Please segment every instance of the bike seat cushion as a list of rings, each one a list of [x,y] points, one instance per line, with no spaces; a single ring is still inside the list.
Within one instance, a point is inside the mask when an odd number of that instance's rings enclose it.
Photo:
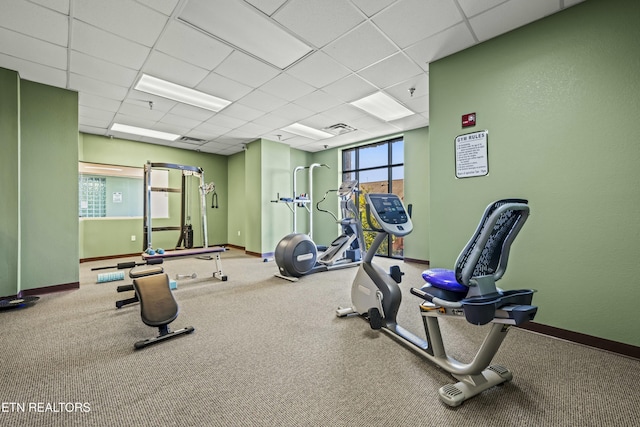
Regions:
[[[468,291],[468,287],[457,282],[455,272],[452,270],[438,268],[422,271],[422,278],[433,287],[448,291],[465,293]]]

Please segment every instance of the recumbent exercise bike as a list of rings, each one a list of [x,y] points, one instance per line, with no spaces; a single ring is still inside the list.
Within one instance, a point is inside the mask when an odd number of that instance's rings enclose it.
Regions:
[[[421,288],[412,288],[411,293],[423,299],[420,308],[427,340],[420,338],[397,324],[396,318],[402,297],[399,285],[403,274],[397,266],[392,266],[389,275],[372,261],[379,246],[390,235],[401,237],[411,233],[413,227],[410,217],[398,196],[391,194],[366,194],[366,216],[370,226],[377,234],[360,267],[352,286],[352,307],[337,309],[338,317],[356,314],[366,317],[373,329],[382,329],[455,377],[459,382],[441,387],[439,393],[440,400],[450,406],[456,406],[487,389],[512,379],[512,373],[502,366],[491,363],[511,325],[519,325],[534,319],[538,307],[531,305],[533,289],[500,291],[495,284],[505,273],[511,244],[529,216],[529,207],[526,200],[516,199],[499,200],[488,206],[475,233],[459,256],[454,271],[442,269],[425,270],[422,275],[427,283]],[[438,322],[440,317],[463,318],[475,325],[493,324],[472,362],[465,364],[447,355]],[[371,226],[371,213],[380,227]]]

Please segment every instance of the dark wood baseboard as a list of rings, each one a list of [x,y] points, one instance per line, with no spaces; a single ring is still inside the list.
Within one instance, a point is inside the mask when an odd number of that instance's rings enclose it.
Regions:
[[[259,257],[265,259],[265,260],[273,258],[274,254],[273,252],[263,253],[259,253],[245,250],[245,254],[256,257]]]
[[[117,255],[103,256],[99,257],[83,258],[78,262],[82,263],[96,261],[110,260],[112,259],[125,258],[135,256],[140,256],[141,252],[139,253],[123,254]]]
[[[246,247],[237,245],[231,244],[227,244],[223,246],[239,250],[245,250],[245,248]]]
[[[71,283],[55,285],[23,290],[20,296],[34,296],[71,290],[79,289],[81,283],[77,282],[71,282]],[[1,298],[14,298],[18,297],[18,295],[9,295]]]
[[[636,359],[640,359],[640,347],[601,338],[567,330],[562,329],[533,322],[528,322],[518,326],[519,328],[539,333],[545,335],[588,346],[630,357]]]
[[[406,262],[421,264],[424,264],[428,266],[430,264],[428,260],[415,259],[406,257],[405,257],[402,259]]]

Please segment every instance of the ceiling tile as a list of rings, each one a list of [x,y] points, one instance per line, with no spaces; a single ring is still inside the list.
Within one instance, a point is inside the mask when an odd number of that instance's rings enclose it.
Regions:
[[[89,77],[95,79],[125,87],[130,87],[133,83],[137,75],[137,71],[132,69],[121,66],[95,57],[89,56],[83,53],[71,50],[70,67],[71,72]]]
[[[393,86],[386,88],[385,92],[402,103],[406,104],[411,101],[420,98],[426,98],[428,101],[429,87],[429,83],[428,74],[423,73],[403,81]],[[413,88],[413,93],[409,90]]]
[[[96,80],[85,76],[71,73],[69,76],[69,88],[81,92],[86,92],[95,95],[118,100],[123,100],[127,94],[128,88]]]
[[[157,49],[171,56],[185,61],[197,66],[208,70],[212,70],[224,60],[233,50],[231,47],[189,26],[178,21],[172,21],[160,38],[156,46]]]
[[[323,112],[323,116],[324,115],[330,118],[333,124],[338,123],[344,123],[348,125],[353,121],[357,119],[366,114],[364,111],[358,108],[354,107],[349,104],[343,104],[338,106],[334,107]]]
[[[170,16],[180,1],[181,0],[136,0],[139,2],[168,16]]]
[[[339,62],[345,65],[354,71],[360,70],[362,68],[385,58],[397,52],[396,47],[375,27],[371,23],[366,22],[324,48],[323,51]]]
[[[334,60],[324,53],[319,51],[308,57],[302,61],[290,68],[287,72],[302,81],[316,88],[321,88],[351,73],[349,70]]]
[[[67,66],[67,51],[64,47],[21,34],[2,28],[0,28],[0,51],[8,55],[62,70],[66,70]]]
[[[211,139],[216,136],[224,134],[230,131],[232,128],[215,125],[207,121],[193,128],[191,132],[202,135],[206,135],[207,139]]]
[[[142,45],[125,39],[77,20],[74,20],[72,24],[72,33],[71,48],[84,53],[88,55],[93,56],[130,68],[137,69],[141,68],[150,52],[149,48]]]
[[[79,125],[79,132],[96,135],[102,135],[106,136],[108,132],[107,133],[107,129],[98,127],[80,124]]]
[[[69,0],[31,0],[32,2],[61,13],[67,15],[69,14]]]
[[[192,87],[198,84],[208,75],[208,71],[204,69],[170,56],[161,52],[155,51],[151,53],[142,70],[144,73],[181,85]]]
[[[298,98],[314,91],[314,87],[301,81],[286,73],[282,73],[266,83],[259,88],[265,92],[266,92],[288,101],[292,101]]]
[[[274,129],[279,129],[288,125],[292,122],[289,118],[285,118],[271,113],[268,113],[254,120],[253,123]]]
[[[0,14],[0,26],[47,42],[53,44],[66,47],[68,42],[68,18],[67,14],[63,14],[28,2],[17,0],[3,0],[2,5],[2,11]]]
[[[292,123],[313,115],[314,111],[304,108],[295,104],[291,103],[284,106],[275,109],[272,113],[277,116],[287,119]]]
[[[156,111],[168,112],[178,104],[178,102],[173,100],[139,91],[135,90],[132,90],[124,101],[125,102],[145,106],[143,107],[149,108],[149,102],[153,102],[152,109]]]
[[[369,17],[374,15],[398,0],[353,0],[353,3]]]
[[[248,3],[252,5],[259,10],[267,15],[271,16],[276,10],[284,4],[288,0],[244,0]]]
[[[325,92],[319,90],[304,96],[294,101],[295,104],[313,111],[319,112],[335,107],[341,103],[341,101]]]
[[[162,121],[165,124],[175,125],[183,129],[183,131],[179,133],[183,134],[201,124],[203,121],[185,117],[169,113],[163,116]]]
[[[46,84],[56,87],[66,88],[67,76],[66,71],[46,66],[11,56],[0,53],[0,65],[1,67],[19,72],[21,78],[39,83]],[[0,42],[0,51],[2,50]]]
[[[255,90],[238,101],[238,103],[246,106],[250,106],[261,111],[265,113],[284,105],[288,103],[288,101],[279,97],[272,95],[261,90]]]
[[[227,136],[246,138],[250,139],[259,137],[273,130],[272,128],[266,127],[253,123],[248,123],[224,134]]]
[[[138,117],[134,116],[124,115],[126,114],[117,113],[114,119],[114,123],[119,123],[133,126],[146,128],[150,129],[154,129],[155,121],[146,119],[142,119]],[[122,135],[127,135],[129,134],[122,134],[118,132],[113,132],[113,135],[119,134]],[[129,140],[133,136],[129,135]],[[179,133],[177,132],[171,132],[174,133]]]
[[[236,102],[227,107],[221,111],[218,115],[229,116],[238,119],[242,120],[244,122],[251,121],[265,114],[265,112],[260,110],[255,109],[241,104]]]
[[[206,123],[211,125],[229,129],[231,130],[241,126],[246,123],[246,120],[243,120],[219,113],[216,114],[210,119],[203,123],[199,126],[204,126]]]
[[[228,78],[247,85],[251,87],[258,87],[279,74],[278,70],[270,66],[239,51],[234,51],[231,55],[224,60],[221,65],[214,69],[216,73]]]
[[[106,111],[102,109],[98,109],[87,106],[79,105],[79,116],[99,120],[106,122],[105,126],[98,126],[101,127],[107,127],[112,119],[113,119],[115,114],[112,112]]]
[[[319,1],[291,0],[273,15],[276,20],[309,42],[320,48],[362,22],[364,18],[361,13],[348,2],[343,0],[325,0]]]
[[[89,126],[95,128],[104,129],[108,129],[111,124],[113,116],[110,118],[95,118],[86,116],[81,108],[78,116],[82,121],[85,126]]]
[[[439,32],[462,21],[462,17],[455,3],[451,1],[433,0],[401,0],[396,3],[373,18],[373,22],[383,31],[399,46],[403,48]]]
[[[74,9],[73,14],[74,18],[110,32],[124,38],[149,47],[153,46],[167,22],[167,17],[132,0],[83,0],[73,2]]]
[[[265,15],[246,3],[241,1],[212,2],[208,0],[190,0],[181,11],[179,18],[184,21],[229,44],[280,69],[284,69],[312,51],[312,47],[285,30]]]
[[[323,114],[316,114],[301,121],[301,124],[320,130],[326,127],[331,126],[337,123],[333,118]]]
[[[198,84],[195,88],[209,94],[220,97],[227,100],[236,101],[252,91],[252,87],[230,79],[215,73],[210,73],[207,77]]]
[[[323,88],[324,91],[345,102],[350,102],[371,94],[375,92],[378,89],[357,75],[350,75],[346,77],[328,85]]]
[[[494,8],[471,19],[470,22],[474,32],[480,41],[484,41],[549,15],[559,10],[559,4],[558,0],[539,0],[534,2],[526,0],[511,0]]]
[[[166,113],[162,111],[155,109],[153,110],[149,108],[149,106],[141,102],[124,102],[118,111],[121,114],[155,122],[159,121],[164,117]]]
[[[162,122],[158,122],[153,125],[152,129],[175,134],[184,135],[187,133],[197,124],[196,121],[192,121],[178,116],[168,115],[163,118]]]
[[[470,18],[478,14],[486,11],[500,4],[505,2],[507,0],[457,0],[464,13],[466,17]]]
[[[428,38],[420,41],[407,48],[404,52],[417,63],[426,71],[428,71],[428,63],[444,57],[472,46],[476,41],[465,23],[461,23]]]
[[[104,110],[108,112],[112,112],[116,111],[120,107],[121,103],[120,101],[91,94],[82,91],[79,95],[79,106],[85,106],[96,109]]]
[[[93,108],[88,107],[84,107],[81,105],[78,109],[78,116],[84,118],[83,123],[84,123],[90,126],[97,127],[105,129],[108,128],[112,121],[115,114],[102,110],[97,110]]]
[[[212,111],[200,108],[190,105],[178,102],[170,111],[171,114],[183,117],[194,119],[202,122],[207,120],[212,117],[215,113]]]
[[[410,60],[403,53],[399,53],[359,72],[360,76],[380,88],[384,88],[390,86],[414,76],[422,74],[423,70]]]

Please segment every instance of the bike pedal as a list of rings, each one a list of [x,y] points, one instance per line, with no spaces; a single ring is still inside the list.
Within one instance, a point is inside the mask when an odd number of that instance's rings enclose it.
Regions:
[[[368,316],[370,324],[370,327],[375,330],[378,330],[382,328],[382,317],[378,308],[371,308],[368,312]]]

